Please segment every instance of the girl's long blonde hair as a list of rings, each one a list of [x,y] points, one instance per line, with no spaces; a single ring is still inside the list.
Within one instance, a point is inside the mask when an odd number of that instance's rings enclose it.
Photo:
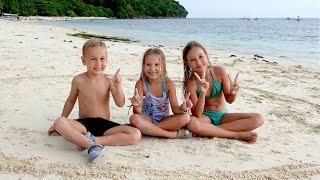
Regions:
[[[144,70],[143,70],[145,62],[146,57],[150,55],[155,54],[160,56],[160,60],[162,64],[163,72],[162,76],[165,77],[167,76],[166,63],[165,57],[163,51],[158,48],[149,48],[144,54],[142,60],[142,66],[140,78],[143,81],[145,81],[146,75],[144,74]]]

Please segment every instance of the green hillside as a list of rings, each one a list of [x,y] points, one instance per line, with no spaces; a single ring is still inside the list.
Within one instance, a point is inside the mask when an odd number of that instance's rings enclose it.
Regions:
[[[188,13],[185,8],[176,1],[172,0],[0,0],[0,12],[12,13],[21,15],[22,16],[36,16],[34,15],[43,16],[88,16],[105,17],[128,18],[154,18],[175,17],[177,18],[182,17],[186,17]]]

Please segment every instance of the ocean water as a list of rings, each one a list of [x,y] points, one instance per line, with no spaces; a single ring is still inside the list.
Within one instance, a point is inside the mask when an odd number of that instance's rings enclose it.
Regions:
[[[115,19],[93,20],[49,21],[42,21],[39,23],[44,24],[79,29],[96,33],[98,34],[125,37],[139,41],[144,44],[162,45],[172,47],[184,47],[188,41],[195,40],[203,44],[209,52],[214,51],[225,52],[229,54],[240,54],[249,55],[258,54],[270,59],[277,59],[299,63],[314,64],[320,65],[320,40],[319,19],[302,19],[298,21],[294,19],[256,19],[244,20],[240,18],[238,19],[185,19]]]

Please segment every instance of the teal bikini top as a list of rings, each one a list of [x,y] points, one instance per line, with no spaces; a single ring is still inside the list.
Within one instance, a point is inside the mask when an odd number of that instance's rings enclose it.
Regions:
[[[210,69],[210,73],[212,77],[213,81],[213,85],[211,93],[209,97],[204,97],[207,99],[208,99],[212,98],[216,96],[222,92],[222,87],[220,82],[216,79],[214,75],[211,71]],[[197,89],[196,92],[197,96],[199,96],[201,89],[200,85],[199,84],[198,80],[196,80],[197,85]]]

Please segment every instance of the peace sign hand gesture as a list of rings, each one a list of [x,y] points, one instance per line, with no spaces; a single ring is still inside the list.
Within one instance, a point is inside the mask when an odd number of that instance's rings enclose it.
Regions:
[[[141,97],[138,92],[138,90],[139,89],[135,88],[135,92],[133,97],[131,99],[130,97],[131,103],[132,105],[136,107],[139,106],[141,105],[139,104],[141,104],[143,99]]]
[[[190,99],[190,92],[189,92],[185,95],[185,99],[183,103],[182,105],[181,103],[180,109],[184,112],[188,112],[193,106],[193,104],[191,100]]]
[[[228,75],[230,83],[230,87],[231,85],[230,90],[230,95],[235,96],[236,96],[240,87],[239,86],[237,83],[237,78],[238,80],[239,73],[237,73],[235,78],[233,82],[230,76],[231,75]]]
[[[206,92],[209,88],[209,81],[208,83],[205,79],[205,73],[202,74],[202,78],[200,78],[200,76],[195,72],[194,74],[195,76],[198,80],[200,84],[201,90],[201,92],[206,93]]]

